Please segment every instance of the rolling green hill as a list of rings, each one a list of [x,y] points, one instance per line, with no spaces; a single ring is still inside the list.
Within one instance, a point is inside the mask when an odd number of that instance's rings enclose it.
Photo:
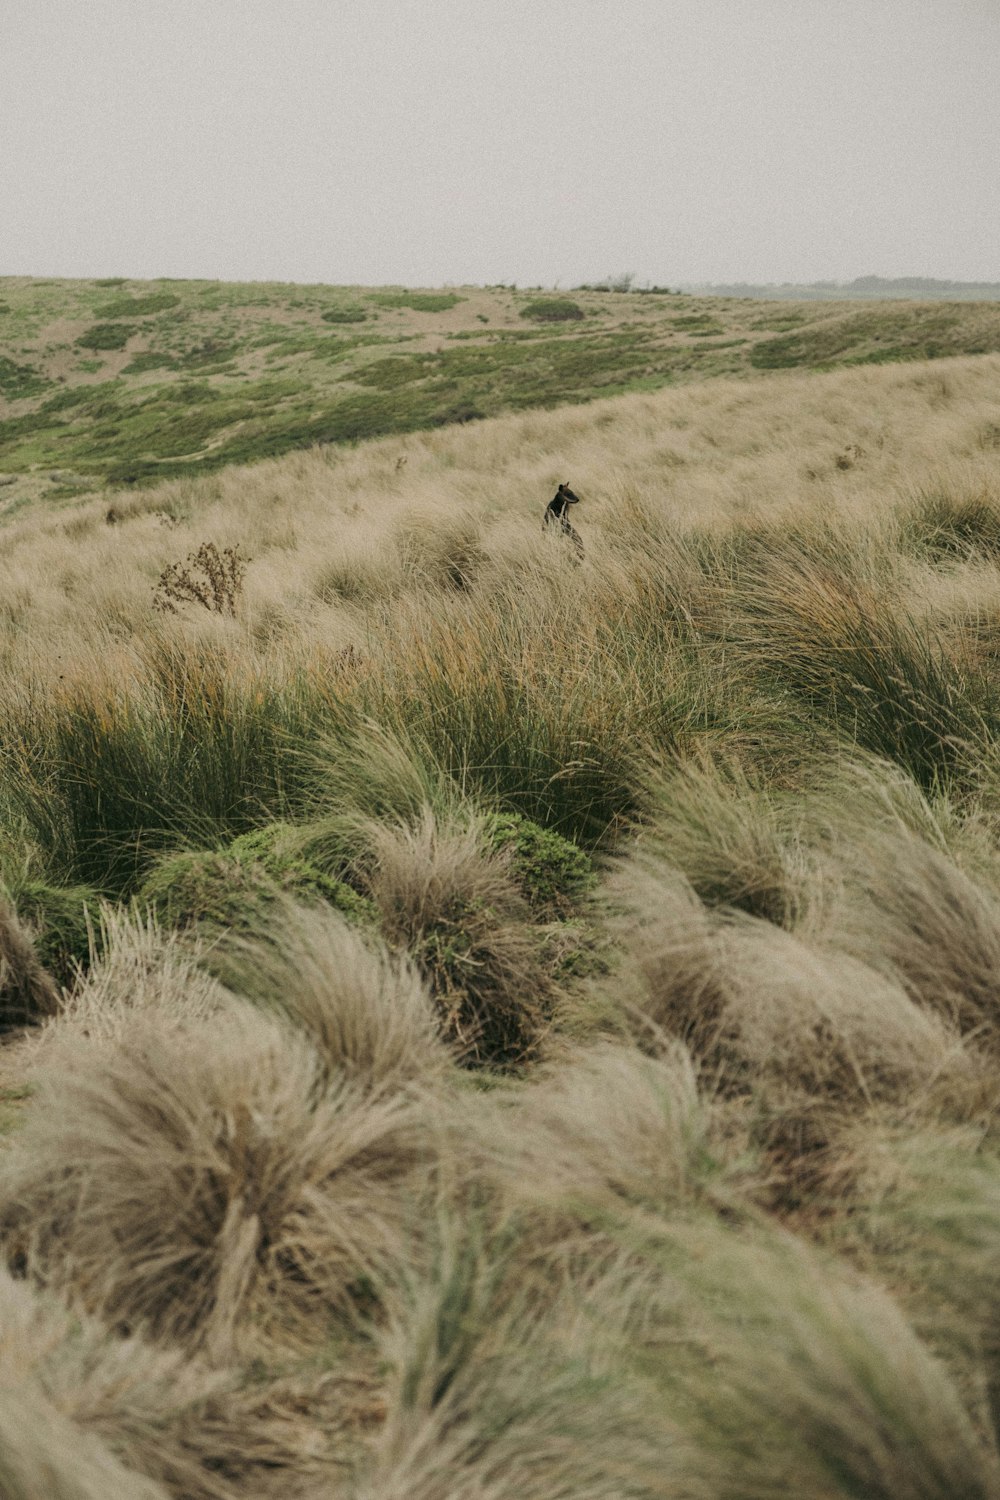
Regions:
[[[67,499],[105,485],[120,487],[202,472],[328,442],[345,442],[722,375],[752,375],[778,368],[815,368],[1000,350],[1000,307],[987,303],[769,303],[663,293],[579,291],[566,295],[504,287],[437,290],[173,281],[78,281],[0,278],[0,515],[34,498]]]

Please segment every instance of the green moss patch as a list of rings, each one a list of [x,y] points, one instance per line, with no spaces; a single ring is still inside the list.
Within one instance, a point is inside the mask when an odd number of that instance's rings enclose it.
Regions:
[[[245,931],[252,929],[283,892],[305,902],[327,902],[352,920],[367,920],[371,905],[347,884],[327,876],[298,851],[293,829],[279,823],[237,838],[227,847],[217,851],[188,851],[165,857],[151,870],[138,891],[138,902],[150,906],[166,925],[182,929],[200,925]]]
[[[513,873],[530,905],[538,913],[560,915],[587,894],[595,882],[594,864],[587,854],[572,841],[520,814],[514,813],[489,814],[485,821],[486,835],[494,849],[511,851]]]
[[[13,894],[18,915],[31,931],[38,960],[61,985],[70,985],[79,968],[87,967],[91,952],[91,943],[99,937],[99,897],[93,889],[85,886],[56,887],[34,879],[18,886]]]

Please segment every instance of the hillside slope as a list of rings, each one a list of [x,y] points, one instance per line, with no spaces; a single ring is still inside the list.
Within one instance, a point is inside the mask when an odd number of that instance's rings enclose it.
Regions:
[[[567,295],[498,288],[436,291],[200,282],[53,281],[0,279],[0,515],[32,498],[69,499],[105,483],[116,487],[208,471],[321,443],[353,440],[717,376],[984,352],[1000,349],[1000,307],[991,304],[891,303],[782,304],[663,294],[577,292]]]

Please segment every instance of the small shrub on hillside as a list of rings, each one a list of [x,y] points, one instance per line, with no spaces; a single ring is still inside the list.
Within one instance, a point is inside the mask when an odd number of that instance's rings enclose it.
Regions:
[[[102,319],[118,319],[131,316],[144,316],[173,309],[180,304],[180,297],[169,293],[155,293],[142,297],[124,296],[110,300],[95,309],[95,316]]]
[[[241,555],[239,547],[225,549],[220,553],[213,542],[202,543],[195,553],[189,554],[185,564],[176,563],[168,564],[161,573],[153,598],[154,608],[166,613],[176,614],[178,603],[197,602],[210,612],[235,616],[237,602],[241,593],[248,559]]]
[[[327,310],[321,314],[322,321],[332,324],[350,324],[359,323],[367,320],[368,316],[367,312],[361,307],[341,307]]]
[[[49,381],[32,366],[18,363],[6,357],[0,357],[0,393],[9,400],[18,400],[35,395],[48,385]]]
[[[177,367],[177,361],[174,356],[160,352],[146,351],[133,357],[125,368],[124,373],[141,373],[156,369],[173,369]]]
[[[524,305],[520,311],[521,317],[538,322],[555,322],[580,320],[585,317],[583,309],[574,300],[567,298],[543,298],[534,300]]]
[[[509,850],[511,855],[511,871],[533,909],[542,913],[561,915],[592,888],[596,879],[591,858],[572,841],[520,814],[514,813],[491,813],[484,818],[483,828],[487,840],[495,850]]]
[[[424,312],[438,312],[450,310],[464,300],[456,294],[448,292],[436,293],[405,292],[396,293],[389,292],[373,294],[370,299],[377,306],[388,308],[402,308]]]
[[[107,351],[118,351],[124,349],[129,339],[136,330],[131,324],[115,323],[97,323],[77,338],[76,345],[85,349]]]

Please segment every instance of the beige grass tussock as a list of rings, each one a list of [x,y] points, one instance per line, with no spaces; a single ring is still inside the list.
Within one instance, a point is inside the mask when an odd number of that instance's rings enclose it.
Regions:
[[[530,913],[503,856],[486,849],[478,826],[441,823],[428,807],[415,825],[372,824],[370,831],[371,864],[365,885],[379,912],[381,927],[388,941],[409,948],[437,997],[444,1035],[466,1061],[482,1060],[500,1065],[525,1059],[538,1049],[551,1009],[551,987],[530,922]]]
[[[363,936],[336,913],[298,906],[283,902],[268,928],[241,942],[227,945],[228,982],[242,995],[285,1016],[309,1036],[331,1077],[343,1076],[376,1094],[394,1094],[441,1079],[451,1064],[428,988],[407,952],[392,954],[374,935]]]
[[[60,1052],[53,1048],[37,1078],[37,1105],[4,1167],[3,1206],[7,1258],[54,1285],[70,1287],[96,1312],[115,1322],[199,1348],[221,1361],[246,1342],[297,1345],[322,1335],[324,1321],[349,1313],[361,1281],[400,1253],[420,1138],[418,1110],[403,1097],[374,1100],[347,1079],[327,1085],[319,1058],[309,1039],[247,1007],[242,1014],[216,1018],[189,1034],[147,1018],[116,1042],[85,1043],[72,1032]]]
[[[19,919],[15,907],[0,889],[0,1006],[9,1020],[24,1021],[53,1013],[59,1006],[59,987],[39,960],[30,934]]]
[[[279,1495],[319,1466],[329,1445],[319,1427],[296,1411],[294,1381],[264,1399],[234,1371],[208,1369],[181,1350],[156,1350],[133,1336],[115,1340],[98,1320],[83,1316],[4,1274],[0,1279],[3,1332],[0,1342],[0,1406],[6,1419],[13,1420],[7,1404],[24,1399],[37,1409],[25,1429],[36,1434],[33,1446],[57,1468],[62,1438],[73,1437],[80,1454],[80,1493],[90,1496],[87,1455],[93,1452],[96,1470],[107,1467],[105,1495],[133,1494],[123,1473],[115,1483],[115,1459],[133,1475],[135,1494],[165,1494],[185,1500],[233,1500],[253,1483],[256,1493]],[[32,1444],[7,1431],[4,1451],[7,1462],[29,1463]],[[73,1474],[71,1446],[62,1460]]]

